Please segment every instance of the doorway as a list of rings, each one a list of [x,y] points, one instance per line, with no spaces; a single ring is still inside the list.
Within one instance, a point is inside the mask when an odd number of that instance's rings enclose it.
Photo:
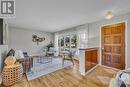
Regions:
[[[101,29],[101,39],[102,37],[101,41],[102,39],[101,43],[102,57],[102,64],[107,66],[119,69],[125,69],[125,23],[123,22],[124,23],[120,23],[111,25],[103,26]]]

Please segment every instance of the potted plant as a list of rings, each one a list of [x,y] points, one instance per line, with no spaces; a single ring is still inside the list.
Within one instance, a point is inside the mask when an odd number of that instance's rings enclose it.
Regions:
[[[51,41],[46,47],[47,47],[47,51],[49,51],[50,47],[54,47],[54,45]]]

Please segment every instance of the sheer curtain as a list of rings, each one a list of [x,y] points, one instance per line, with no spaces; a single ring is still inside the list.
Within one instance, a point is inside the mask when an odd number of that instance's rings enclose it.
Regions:
[[[58,33],[55,33],[54,36],[54,46],[56,51],[57,52],[53,55],[58,56],[59,51],[58,48]]]

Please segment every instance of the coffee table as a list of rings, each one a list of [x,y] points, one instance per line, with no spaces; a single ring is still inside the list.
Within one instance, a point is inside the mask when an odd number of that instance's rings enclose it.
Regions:
[[[37,58],[37,63],[42,63],[40,64],[48,63],[52,62],[52,56],[34,56],[31,58],[35,59],[33,58]]]

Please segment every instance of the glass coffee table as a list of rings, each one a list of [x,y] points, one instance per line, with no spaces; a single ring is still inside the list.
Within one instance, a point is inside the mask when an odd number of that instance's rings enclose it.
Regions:
[[[35,56],[34,58],[33,56],[33,60],[35,58],[37,63],[42,63],[40,64],[48,63],[52,62],[52,56]]]

